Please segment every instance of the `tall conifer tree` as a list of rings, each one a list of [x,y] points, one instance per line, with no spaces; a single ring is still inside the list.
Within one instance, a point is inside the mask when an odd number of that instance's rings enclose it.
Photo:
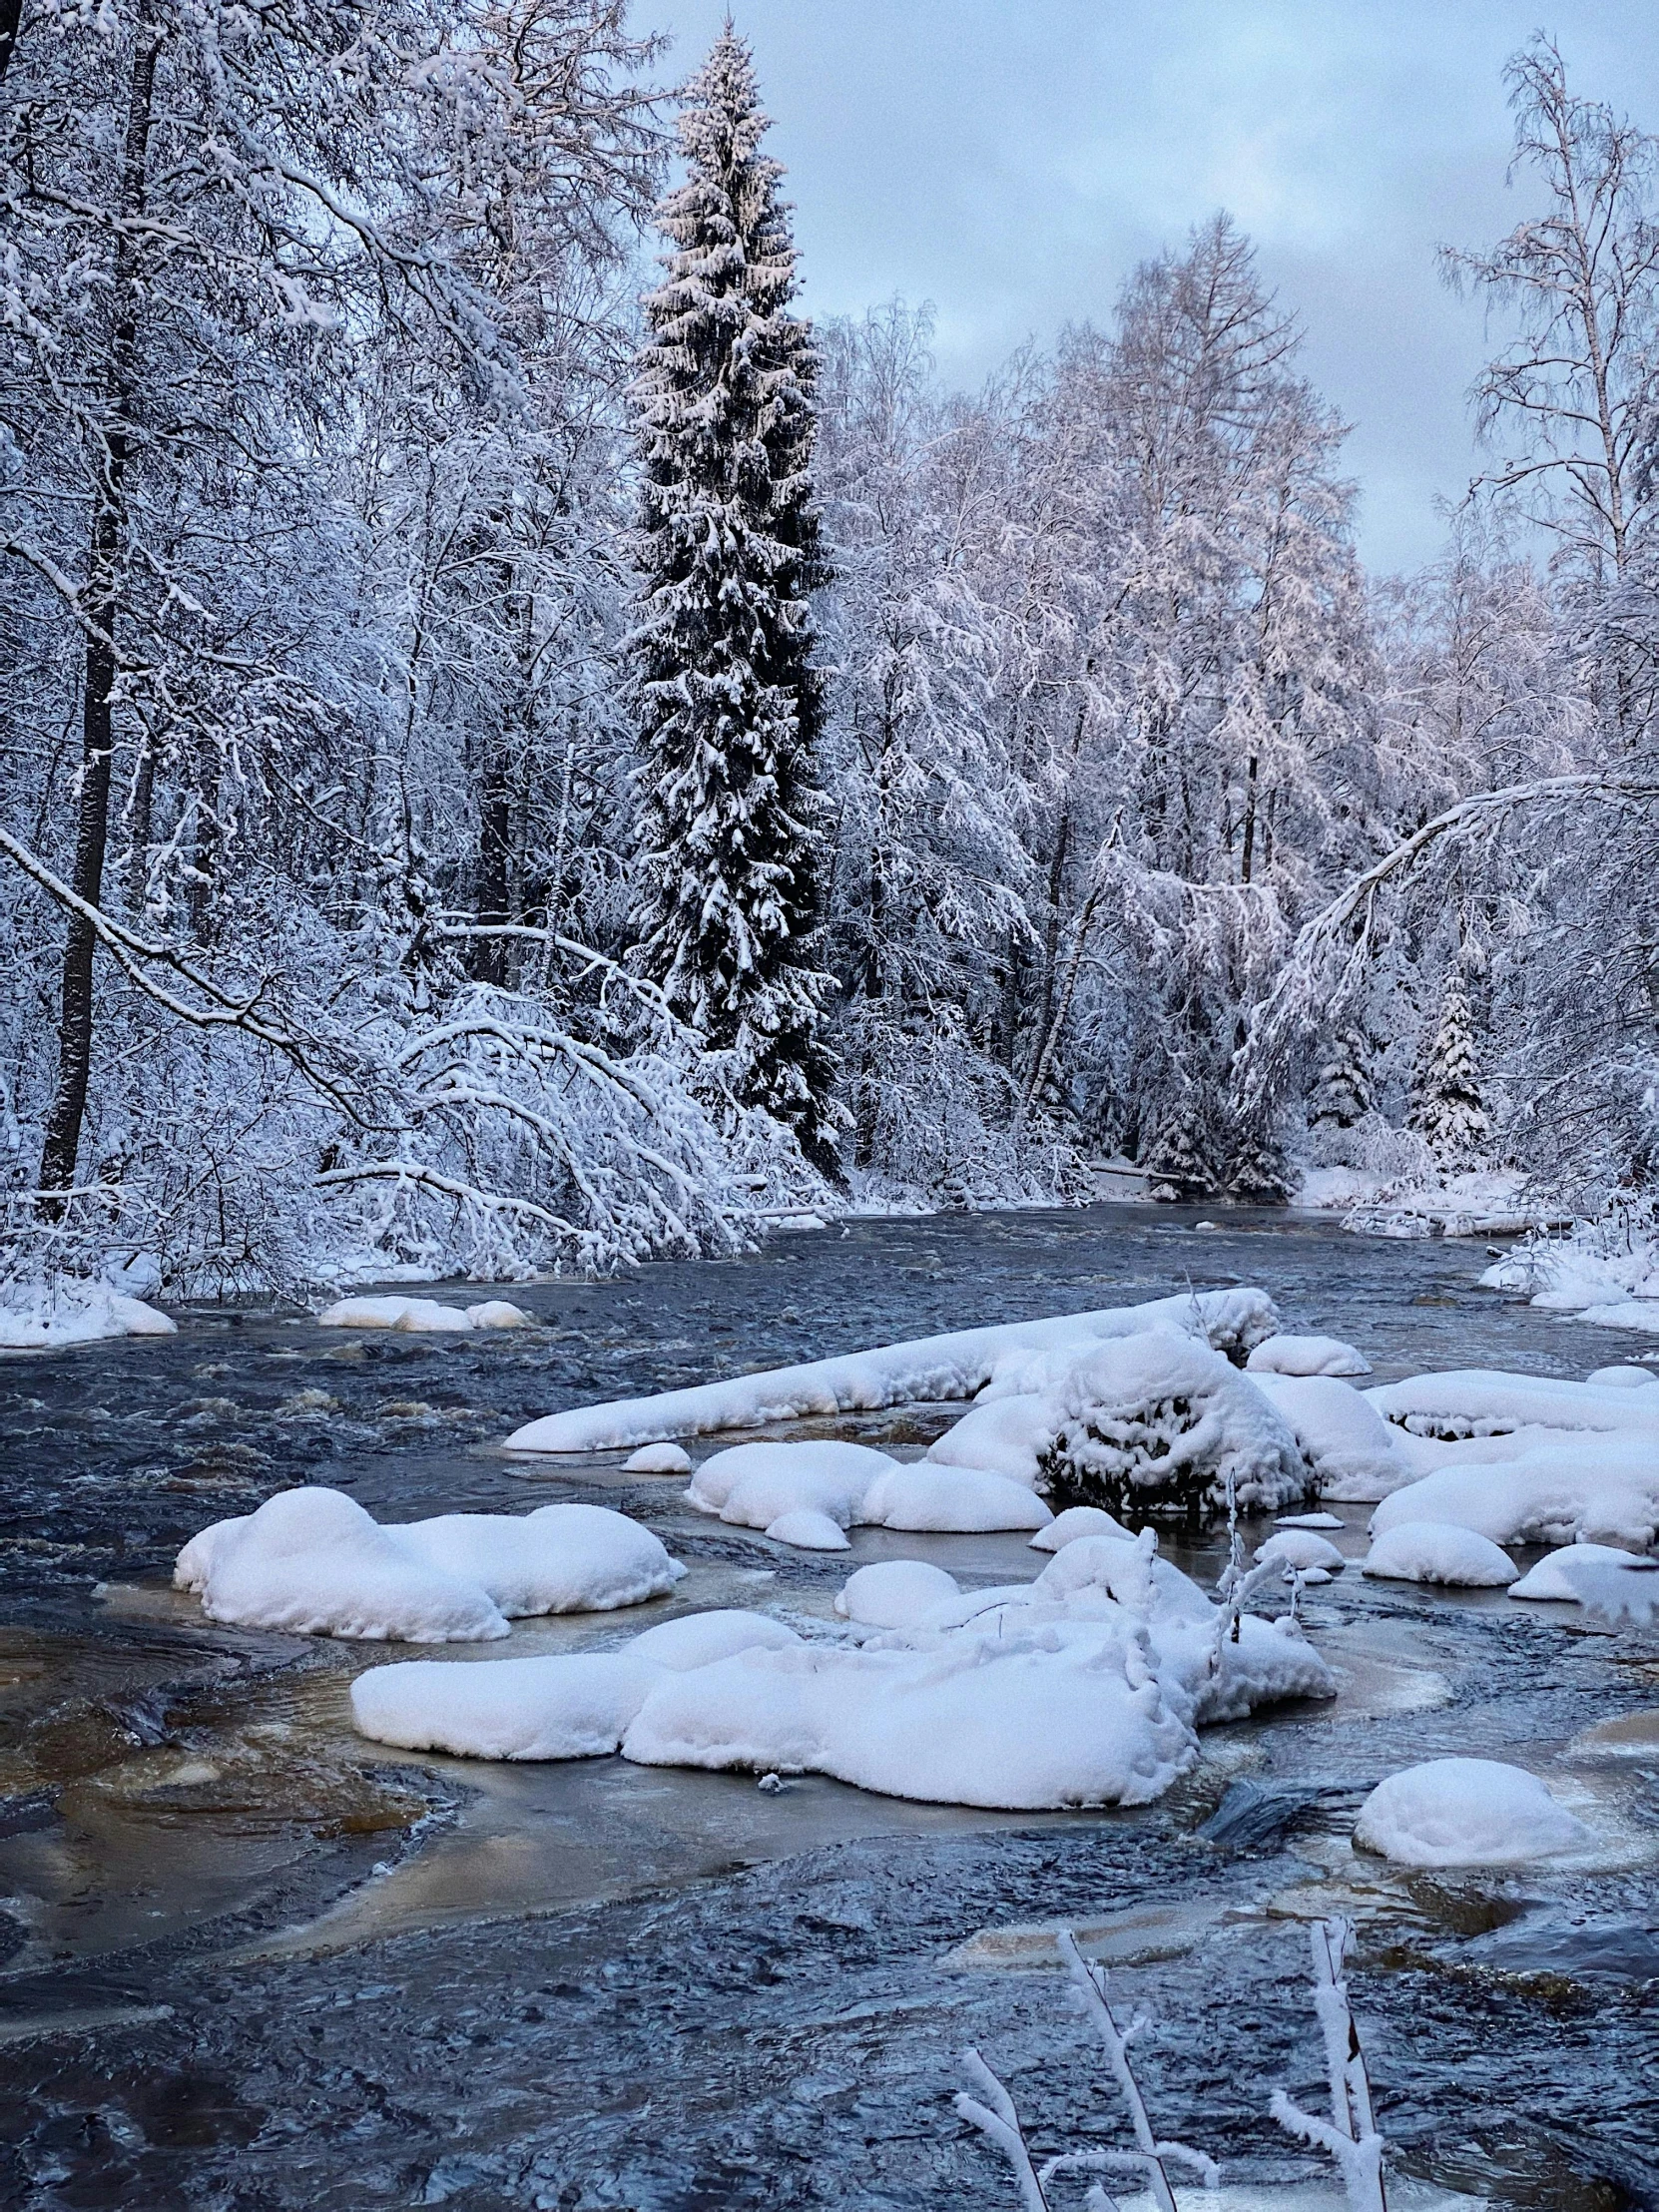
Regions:
[[[679,132],[690,175],[659,209],[667,279],[645,299],[648,332],[634,386],[645,456],[643,612],[634,642],[642,673],[638,958],[680,1015],[741,1061],[743,1095],[795,1129],[810,1156],[830,1167],[832,1061],[823,1036],[826,981],[812,963],[825,807],[815,763],[823,706],[807,595],[826,578],[811,472],[817,357],[809,324],[791,313],[797,267],[780,165],[760,151],[766,129],[750,50],[729,25],[689,90]]]

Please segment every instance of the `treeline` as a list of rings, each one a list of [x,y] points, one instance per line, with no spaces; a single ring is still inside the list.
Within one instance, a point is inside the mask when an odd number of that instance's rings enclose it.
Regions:
[[[728,37],[677,106],[650,87],[661,58],[616,0],[230,5],[91,0],[0,28],[0,1144],[14,1269],[145,1252],[186,1289],[453,1267],[485,1275],[721,1246],[833,1197],[972,1202],[1083,1196],[1089,1155],[1126,1152],[1173,1194],[1282,1198],[1309,1156],[1406,1174],[1514,1155],[1590,1197],[1646,1173],[1659,999],[1649,885],[1654,166],[1651,141],[1570,94],[1554,50],[1534,46],[1513,71],[1523,165],[1549,212],[1460,275],[1515,309],[1521,338],[1483,387],[1501,465],[1429,575],[1377,585],[1358,566],[1342,424],[1298,368],[1298,330],[1225,216],[1133,275],[1108,328],[1076,328],[967,398],[938,388],[925,312],[896,303],[813,331],[800,317],[787,210],[746,48]],[[1318,921],[1345,887],[1457,802],[1516,785],[1526,796],[1468,811],[1339,921]]]

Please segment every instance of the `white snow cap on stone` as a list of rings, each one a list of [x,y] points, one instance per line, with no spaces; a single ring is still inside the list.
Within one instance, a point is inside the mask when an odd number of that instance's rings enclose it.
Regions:
[[[1282,1527],[1256,1548],[1255,1557],[1260,1564],[1278,1560],[1302,1570],[1322,1569],[1330,1573],[1340,1573],[1347,1564],[1346,1556],[1325,1537],[1310,1529]]]
[[[914,1560],[890,1560],[873,1563],[855,1571],[837,1594],[833,1604],[837,1614],[852,1622],[884,1629],[901,1629],[922,1625],[939,1607],[961,1595],[956,1579],[937,1566]]]
[[[1612,1620],[1626,1619],[1641,1625],[1649,1624],[1659,1612],[1659,1560],[1637,1554],[1622,1547],[1583,1541],[1554,1550],[1510,1586],[1511,1598],[1577,1603]]]
[[[381,1526],[354,1499],[327,1487],[304,1487],[276,1494],[254,1514],[215,1524],[183,1546],[175,1566],[175,1585],[199,1592],[208,1617],[249,1626],[352,1638],[432,1642],[491,1640],[508,1634],[507,1614],[613,1609],[667,1592],[685,1572],[651,1532],[619,1514],[588,1504],[554,1504],[525,1516],[453,1515],[401,1526]]]
[[[126,1337],[163,1337],[177,1334],[177,1323],[150,1305],[97,1282],[62,1282],[52,1285],[12,1284],[0,1288],[0,1351],[19,1352],[47,1350]]]
[[[1570,1542],[1579,1537],[1646,1551],[1659,1531],[1659,1442],[1636,1434],[1581,1434],[1573,1440],[1529,1448],[1514,1458],[1442,1467],[1381,1501],[1371,1518],[1373,1538],[1405,1521],[1439,1521],[1471,1528],[1499,1545]],[[1638,1398],[1647,1393],[1610,1390],[1605,1395]]]
[[[1659,1376],[1652,1367],[1627,1364],[1617,1364],[1593,1371],[1586,1379],[1590,1384],[1599,1386],[1634,1387],[1659,1383]]]
[[[850,1549],[849,1541],[840,1522],[826,1512],[808,1507],[794,1507],[784,1511],[767,1524],[764,1533],[772,1540],[802,1549],[818,1551],[840,1551]]]
[[[557,1453],[622,1448],[660,1439],[759,1426],[789,1418],[971,1397],[992,1382],[1000,1383],[999,1395],[1015,1393],[1021,1369],[1046,1352],[1077,1354],[1100,1342],[1156,1329],[1194,1335],[1224,1350],[1245,1353],[1278,1328],[1272,1299],[1258,1289],[1194,1293],[1132,1307],[961,1331],[631,1400],[575,1408],[528,1423],[506,1439],[510,1450]]]
[[[1398,1447],[1397,1433],[1353,1384],[1335,1377],[1297,1377],[1256,1373],[1250,1378],[1290,1423],[1303,1454],[1316,1473],[1322,1494],[1340,1501],[1375,1501],[1409,1482],[1416,1471]]]
[[[532,1325],[533,1317],[523,1309],[505,1300],[489,1300],[470,1305],[465,1310],[473,1329],[495,1330],[523,1328]]]
[[[643,1446],[633,1452],[624,1463],[624,1471],[667,1475],[691,1473],[693,1463],[690,1456],[682,1446],[669,1440]]]
[[[1329,1336],[1280,1334],[1269,1338],[1252,1350],[1246,1363],[1247,1373],[1309,1378],[1314,1377],[1349,1378],[1370,1375],[1373,1367],[1355,1347]]]
[[[1468,1370],[1426,1374],[1367,1390],[1366,1397],[1383,1417],[1416,1435],[1451,1439],[1497,1435],[1523,1427],[1595,1432],[1645,1434],[1659,1439],[1659,1395],[1614,1384],[1565,1381],[1496,1371]]]
[[[1378,1538],[1363,1563],[1362,1572],[1368,1577],[1466,1587],[1500,1587],[1513,1583],[1519,1571],[1503,1550],[1474,1530],[1445,1523],[1408,1521],[1398,1523]]]
[[[1482,1759],[1446,1758],[1414,1766],[1388,1777],[1368,1797],[1353,1835],[1356,1844],[1400,1864],[1421,1867],[1513,1864],[1583,1850],[1593,1842],[1592,1831],[1556,1803],[1541,1780],[1522,1768]]]
[[[1073,1506],[1062,1511],[1030,1538],[1030,1548],[1056,1553],[1069,1544],[1087,1536],[1101,1535],[1125,1541],[1134,1541],[1134,1534],[1103,1509],[1090,1506]]]
[[[667,1592],[684,1573],[655,1534],[626,1516],[591,1503],[561,1502],[540,1507],[527,1515],[453,1514],[386,1528],[384,1532],[411,1554],[440,1570],[481,1584],[507,1618],[623,1608]]]
[[[1053,1440],[1060,1413],[1053,1396],[1040,1392],[1023,1392],[978,1401],[931,1446],[926,1457],[935,1463],[990,1472],[1032,1487],[1037,1480],[1039,1456]]]
[[[350,1691],[354,1723],[362,1735],[396,1747],[508,1760],[560,1760],[613,1754],[646,1696],[668,1670],[624,1652],[530,1657],[473,1665],[416,1660],[375,1668],[357,1678]]]
[[[1054,1519],[1051,1509],[1025,1485],[993,1473],[973,1469],[900,1464],[877,1476],[855,1511],[855,1521],[899,1531],[958,1533],[1042,1529]]]
[[[388,1295],[350,1298],[335,1302],[316,1317],[319,1326],[349,1329],[383,1329],[409,1333],[459,1333],[480,1330],[512,1329],[529,1326],[533,1318],[522,1309],[503,1300],[484,1301],[463,1309],[429,1299]]]
[[[882,1452],[852,1442],[815,1441],[749,1442],[715,1454],[696,1470],[687,1501],[731,1524],[762,1528],[774,1540],[804,1544],[808,1548],[845,1549],[845,1539],[784,1534],[784,1523],[805,1528],[826,1519],[841,1530],[851,1525],[879,1525],[912,1532],[970,1532],[1037,1529],[1052,1519],[1051,1510],[1024,1485],[993,1474],[965,1468],[921,1464],[903,1465]]]
[[[785,1624],[765,1614],[742,1609],[721,1608],[664,1621],[632,1638],[624,1648],[628,1655],[679,1671],[705,1665],[750,1647],[781,1648],[798,1644],[802,1638]]]

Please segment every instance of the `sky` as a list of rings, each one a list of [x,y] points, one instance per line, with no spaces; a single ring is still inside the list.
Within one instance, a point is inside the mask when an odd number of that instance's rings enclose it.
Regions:
[[[1305,370],[1353,426],[1347,464],[1362,486],[1361,551],[1376,570],[1405,569],[1433,559],[1444,541],[1443,501],[1456,501],[1480,467],[1466,396],[1492,341],[1481,306],[1447,291],[1435,271],[1437,246],[1494,244],[1526,210],[1522,189],[1505,187],[1511,135],[1502,65],[1541,22],[1562,47],[1573,87],[1659,132],[1659,15],[1651,0],[1572,0],[1543,13],[1535,0],[734,0],[733,15],[755,50],[777,155],[789,166],[809,312],[851,313],[896,294],[935,305],[940,375],[973,386],[1028,339],[1047,345],[1068,321],[1106,321],[1127,273],[1224,206],[1255,239],[1266,277],[1306,326]],[[674,35],[664,77],[688,75],[725,22],[727,0],[636,0],[634,24]]]

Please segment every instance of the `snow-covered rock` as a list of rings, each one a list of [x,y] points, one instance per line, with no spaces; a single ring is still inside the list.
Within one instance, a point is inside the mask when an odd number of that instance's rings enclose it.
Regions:
[[[428,1299],[385,1295],[350,1298],[337,1301],[315,1316],[318,1326],[345,1329],[380,1329],[410,1333],[465,1333],[475,1327],[467,1310]]]
[[[856,1521],[899,1531],[957,1533],[1041,1529],[1054,1519],[1050,1508],[1025,1485],[996,1474],[973,1469],[900,1464],[877,1476],[856,1509]]]
[[[645,1445],[632,1453],[624,1463],[624,1471],[670,1475],[691,1473],[693,1462],[682,1445],[667,1441]]]
[[[1659,1441],[1659,1395],[1619,1386],[1481,1370],[1426,1374],[1370,1389],[1363,1395],[1383,1418],[1415,1435],[1449,1440],[1498,1435],[1529,1426],[1560,1430],[1649,1435]]]
[[[350,1691],[354,1723],[363,1736],[396,1747],[506,1760],[563,1760],[614,1754],[645,1699],[670,1670],[626,1651],[612,1653],[539,1656],[472,1665],[417,1660],[375,1668],[357,1678]]]
[[[785,1513],[802,1510],[824,1513],[843,1528],[851,1522],[866,1492],[878,1476],[896,1469],[897,1461],[870,1447],[848,1442],[818,1440],[744,1443],[715,1453],[698,1467],[687,1495],[689,1503],[732,1524],[764,1529]]]
[[[1369,1523],[1374,1538],[1406,1521],[1442,1522],[1470,1528],[1497,1544],[1569,1543],[1579,1537],[1648,1551],[1659,1534],[1659,1448],[1641,1435],[1585,1434],[1575,1440],[1531,1447],[1516,1458],[1442,1467],[1381,1501]],[[1605,1394],[1637,1397],[1646,1393],[1609,1391]]]
[[[1324,1570],[1329,1574],[1341,1573],[1347,1564],[1345,1555],[1326,1538],[1313,1530],[1283,1527],[1257,1547],[1255,1557],[1258,1563],[1281,1562],[1301,1570]]]
[[[527,1515],[451,1514],[383,1530],[410,1555],[447,1574],[480,1584],[507,1618],[622,1608],[668,1592],[685,1573],[656,1535],[627,1516],[590,1503],[549,1503]]]
[[[51,1285],[11,1284],[0,1288],[0,1352],[48,1351],[76,1345],[127,1337],[167,1337],[177,1334],[177,1323],[150,1305],[96,1282],[62,1282]]]
[[[507,1621],[480,1583],[424,1562],[372,1519],[359,1504],[335,1489],[308,1487],[278,1493],[251,1515],[213,1526],[184,1547],[174,1571],[181,1587],[199,1589],[208,1617],[249,1627],[355,1638],[432,1642],[490,1640],[509,1634]]]
[[[1363,1574],[1376,1578],[1466,1587],[1500,1587],[1513,1583],[1519,1571],[1498,1545],[1471,1529],[1444,1523],[1404,1520],[1378,1537],[1362,1566]]]
[[[1659,1384],[1659,1373],[1650,1367],[1627,1364],[1615,1364],[1592,1372],[1585,1380],[1595,1386],[1636,1387]]]
[[[1025,1392],[978,1401],[929,1448],[928,1459],[938,1464],[987,1471],[1033,1487],[1037,1481],[1039,1457],[1052,1444],[1060,1413],[1054,1397],[1040,1392]]]
[[[1593,1841],[1591,1830],[1556,1803],[1541,1780],[1522,1768],[1482,1759],[1448,1758],[1413,1766],[1387,1778],[1367,1799],[1354,1833],[1355,1844],[1400,1864],[1419,1867],[1515,1864],[1583,1850]]]
[[[1559,1548],[1537,1562],[1525,1576],[1511,1584],[1509,1595],[1513,1598],[1578,1603],[1605,1619],[1647,1625],[1659,1614],[1659,1561],[1617,1546],[1585,1541]]]
[[[1412,1479],[1415,1470],[1397,1446],[1397,1432],[1351,1382],[1332,1377],[1303,1377],[1257,1374],[1251,1378],[1290,1424],[1305,1459],[1313,1469],[1322,1495],[1349,1502],[1378,1500]]]
[[[1355,1347],[1329,1336],[1280,1334],[1269,1338],[1252,1350],[1246,1363],[1246,1372],[1253,1375],[1266,1374],[1303,1378],[1351,1378],[1372,1374],[1372,1366]]]
[[[802,1640],[795,1631],[768,1615],[744,1609],[721,1608],[662,1622],[631,1639],[623,1649],[631,1657],[679,1671],[706,1665],[740,1651],[756,1647],[777,1649],[796,1645]]]
[[[825,1511],[808,1507],[793,1507],[782,1512],[766,1525],[764,1533],[772,1540],[806,1550],[821,1551],[840,1551],[850,1549],[850,1543],[840,1522]]]
[[[553,1504],[525,1516],[451,1515],[400,1526],[378,1525],[356,1501],[329,1487],[305,1487],[278,1493],[254,1514],[214,1524],[184,1545],[175,1564],[175,1585],[198,1592],[209,1617],[243,1625],[353,1638],[432,1642],[489,1640],[508,1634],[507,1616],[578,1610],[609,1610],[667,1592],[685,1572],[651,1532],[619,1514],[588,1504]]]
[[[533,1317],[523,1309],[506,1300],[489,1300],[470,1305],[465,1310],[473,1330],[509,1330],[532,1326]]]
[[[572,1409],[529,1422],[506,1439],[510,1450],[557,1453],[622,1448],[673,1437],[766,1425],[783,1419],[970,1397],[996,1383],[998,1395],[1017,1394],[1021,1371],[1041,1356],[1059,1351],[1070,1362],[1097,1344],[1155,1329],[1190,1336],[1242,1357],[1278,1328],[1272,1300],[1258,1289],[1235,1289],[1175,1297],[1132,1307],[961,1331],[634,1399]]]
[[[1117,1517],[1210,1515],[1224,1506],[1230,1478],[1243,1508],[1272,1509],[1310,1497],[1314,1483],[1290,1425],[1262,1388],[1214,1351],[1192,1339],[1154,1331],[1105,1344],[1073,1366],[1057,1393],[1063,1417],[1041,1467],[1041,1479],[1060,1504],[1096,1504]]]
[[[853,1572],[834,1599],[835,1613],[852,1622],[883,1629],[903,1629],[923,1625],[940,1607],[961,1595],[955,1579],[939,1567],[916,1560],[890,1560],[873,1563]]]
[[[1132,1542],[1134,1533],[1100,1507],[1074,1506],[1062,1511],[1030,1538],[1030,1548],[1054,1553],[1085,1536],[1099,1535]]]

